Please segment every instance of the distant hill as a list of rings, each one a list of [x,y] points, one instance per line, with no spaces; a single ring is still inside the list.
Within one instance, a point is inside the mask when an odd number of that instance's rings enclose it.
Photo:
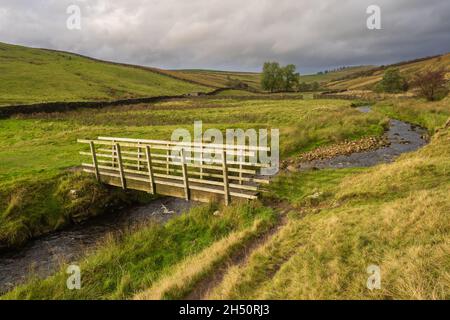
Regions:
[[[260,73],[244,72],[223,71],[213,70],[190,69],[184,70],[163,70],[164,73],[171,75],[178,78],[190,81],[194,81],[201,84],[218,88],[225,87],[229,87],[230,83],[230,80],[238,80],[248,85],[250,89],[259,90],[260,88],[260,79],[261,75]]]
[[[343,90],[348,89],[355,90],[372,89],[382,78],[384,71],[390,67],[398,67],[403,75],[409,79],[413,74],[428,67],[446,67],[450,69],[450,53],[444,55],[422,58],[410,61],[405,61],[390,65],[384,66],[375,66],[371,65],[361,66],[352,66],[337,70],[309,75],[301,75],[300,81],[308,83],[317,82],[323,87],[335,90]],[[208,86],[219,87],[227,86],[231,79],[239,80],[248,85],[250,89],[261,90],[260,83],[261,73],[240,72],[195,69],[191,70],[161,70],[166,73],[178,78],[203,84]],[[301,73],[301,65],[299,68]]]
[[[104,61],[66,52],[44,49],[38,49],[0,43],[0,106],[19,104],[27,104],[44,102],[83,101],[113,100],[170,95],[177,95],[195,92],[207,92],[217,88],[229,87],[231,83],[241,82],[251,90],[260,91],[261,73],[194,69],[178,70],[170,70]],[[317,81],[324,87],[334,90],[351,89],[372,89],[377,82],[381,80],[384,70],[390,66],[356,66],[330,72],[311,75],[302,75],[300,81],[309,83]],[[429,66],[450,66],[450,54],[425,58],[395,64],[406,77]]]
[[[70,53],[43,49],[36,49],[2,43],[0,43],[0,105],[27,104],[42,102],[83,101],[111,100],[168,95],[176,95],[202,91],[211,91],[210,87],[174,78],[161,72],[157,69],[106,62]]]
[[[430,67],[436,68],[441,67],[447,68],[447,69],[450,74],[450,53],[443,55],[423,58],[410,61],[402,62],[386,66],[380,66],[364,71],[349,74],[345,77],[333,80],[327,83],[327,87],[331,89],[338,89],[336,90],[345,89],[356,90],[373,89],[376,84],[381,80],[385,70],[390,67],[397,67],[402,75],[409,79],[416,73]]]

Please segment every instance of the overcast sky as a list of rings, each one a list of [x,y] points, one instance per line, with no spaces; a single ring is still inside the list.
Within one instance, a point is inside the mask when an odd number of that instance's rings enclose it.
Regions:
[[[0,41],[31,46],[57,49],[75,52],[103,59],[166,68],[203,68],[258,71],[265,60],[276,60],[282,63],[295,63],[302,74],[342,65],[385,64],[450,51],[450,0],[221,0],[0,0]],[[366,8],[373,3],[381,8],[381,30],[369,30],[366,26]],[[68,18],[67,7],[72,4],[78,5],[81,10],[81,30],[69,30],[65,24]]]

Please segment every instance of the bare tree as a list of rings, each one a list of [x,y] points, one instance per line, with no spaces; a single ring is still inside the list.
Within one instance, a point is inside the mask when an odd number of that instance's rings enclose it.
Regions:
[[[420,92],[426,99],[430,101],[434,101],[445,96],[448,91],[446,77],[445,79],[446,71],[443,67],[435,70],[430,69],[417,73],[414,78],[412,84],[413,86],[418,88]]]

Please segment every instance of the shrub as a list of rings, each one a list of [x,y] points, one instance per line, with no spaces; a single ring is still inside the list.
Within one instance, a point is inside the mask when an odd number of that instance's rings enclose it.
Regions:
[[[446,73],[446,70],[442,68],[433,70],[429,69],[422,72],[416,74],[412,83],[413,86],[418,88],[421,95],[425,97],[429,101],[434,101],[442,99],[448,94],[448,89],[447,82],[445,77]]]

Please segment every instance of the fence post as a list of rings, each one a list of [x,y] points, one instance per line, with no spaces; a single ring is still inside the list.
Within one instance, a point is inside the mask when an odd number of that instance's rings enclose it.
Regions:
[[[111,145],[112,151],[112,166],[114,169],[115,165],[115,158],[116,154],[115,149],[115,142],[113,139],[112,143],[112,147]]]
[[[243,155],[244,151],[243,149],[239,149],[238,156],[238,160],[240,164],[239,165],[239,184],[242,185],[243,183],[243,175],[242,173],[243,167],[242,163],[244,162]]]
[[[167,160],[166,167],[166,174],[169,175],[170,173],[170,146],[171,145],[167,144],[166,157],[166,162]]]
[[[137,157],[138,158],[137,163],[137,168],[139,172],[141,168],[140,164],[141,164],[140,158],[141,160],[141,151],[140,144],[142,143],[138,142],[137,145],[138,143],[137,152],[138,152]]]
[[[100,181],[100,177],[99,172],[98,165],[95,148],[94,143],[93,141],[90,141],[90,148],[92,156],[94,168],[95,168],[95,174],[97,181]]]
[[[180,153],[181,159],[181,163],[183,176],[185,193],[185,199],[188,201],[190,198],[189,186],[188,182],[188,178],[187,167],[184,153],[184,149],[181,149]]]
[[[152,194],[155,194],[155,185],[152,167],[151,152],[150,146],[147,145],[145,148],[146,154],[147,159],[148,171],[150,182],[150,189]]]
[[[200,179],[203,179],[203,139],[200,146],[200,171],[199,169],[200,175]]]
[[[222,151],[222,155],[223,173],[224,191],[224,195],[225,205],[228,206],[230,202],[229,183],[228,178],[228,174],[226,158],[226,152],[224,148]]]
[[[116,143],[116,149],[118,161],[118,164],[120,175],[122,187],[124,189],[126,189],[126,183],[124,175],[123,165],[122,160],[121,151],[119,143]]]

